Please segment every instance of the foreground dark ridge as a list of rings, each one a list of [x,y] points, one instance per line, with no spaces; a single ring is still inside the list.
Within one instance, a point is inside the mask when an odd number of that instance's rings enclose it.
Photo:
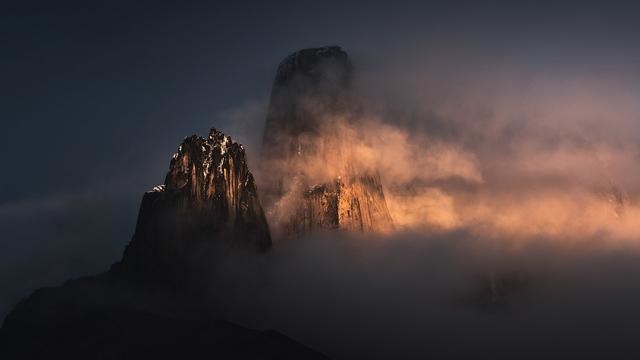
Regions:
[[[185,139],[173,157],[164,183],[144,195],[134,236],[124,253],[123,259],[104,274],[70,281],[59,287],[39,289],[22,301],[7,315],[0,331],[0,359],[48,359],[53,358],[128,359],[149,358],[164,359],[187,358],[279,359],[326,359],[322,355],[274,331],[257,331],[238,326],[213,316],[216,311],[210,304],[207,290],[211,288],[217,276],[215,266],[218,260],[231,256],[256,257],[271,247],[271,238],[252,175],[248,168],[244,148],[213,128],[207,138],[192,136]]]
[[[0,332],[0,358],[5,359],[184,359],[199,358],[238,359],[327,359],[325,356],[273,330],[259,331],[239,326],[232,323],[203,316],[197,317],[179,317],[122,305],[105,305],[77,303],[66,294],[74,285],[69,284],[58,289],[41,289],[27,300],[20,303],[7,317]]]

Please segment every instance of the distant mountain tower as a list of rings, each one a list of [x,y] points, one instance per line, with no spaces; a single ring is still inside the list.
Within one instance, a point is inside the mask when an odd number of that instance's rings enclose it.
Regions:
[[[275,216],[287,233],[296,233],[319,229],[335,228],[362,231],[384,231],[394,228],[388,209],[378,174],[359,170],[351,165],[349,156],[334,156],[341,151],[333,140],[340,130],[331,128],[335,120],[352,124],[356,123],[358,106],[352,88],[353,67],[346,52],[336,46],[300,50],[286,57],[279,65],[272,91],[263,140],[262,167],[265,179],[262,186],[266,208],[279,213]],[[325,166],[334,169],[341,169],[329,182],[325,176],[319,181],[304,174],[304,166]],[[288,206],[276,206],[285,194]],[[318,159],[327,159],[332,164],[317,164]]]

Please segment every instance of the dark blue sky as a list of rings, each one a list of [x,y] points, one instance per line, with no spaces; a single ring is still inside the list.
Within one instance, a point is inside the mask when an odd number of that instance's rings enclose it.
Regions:
[[[389,83],[390,98],[398,93],[386,76],[429,63],[442,64],[442,71],[430,71],[458,82],[464,73],[504,65],[526,79],[532,73],[596,73],[633,83],[638,75],[639,6],[620,2],[541,2],[417,1],[412,3],[369,1],[345,3],[338,1],[241,2],[135,1],[21,1],[0,6],[0,117],[3,129],[0,144],[3,163],[0,191],[0,316],[32,288],[103,270],[119,257],[133,230],[142,192],[163,181],[169,158],[183,137],[216,126],[247,143],[250,152],[261,129],[260,118],[279,60],[299,48],[336,44],[345,47],[362,73],[379,74],[377,85]]]

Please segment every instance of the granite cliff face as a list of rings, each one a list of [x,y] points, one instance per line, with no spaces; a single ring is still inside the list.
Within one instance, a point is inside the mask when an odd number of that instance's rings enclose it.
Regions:
[[[302,198],[291,216],[287,231],[289,233],[301,233],[318,229],[330,229],[335,228],[353,231],[366,231],[383,232],[391,230],[393,226],[387,207],[379,177],[375,175],[364,175],[356,179],[348,178],[346,182],[339,178],[334,182],[314,186],[304,192]]]
[[[247,166],[244,147],[213,128],[206,139],[193,135],[185,139],[172,159],[164,184],[144,194],[134,235],[124,254],[122,261],[114,266],[114,270],[128,278],[140,279],[148,283],[150,279],[174,280],[183,285],[187,279],[202,278],[202,274],[208,272],[215,261],[215,256],[230,249],[240,249],[252,251],[265,251],[271,247],[271,238],[265,216],[257,194],[253,176]]]
[[[387,207],[379,174],[363,170],[354,170],[347,157],[334,155],[343,151],[337,148],[347,144],[337,144],[331,141],[339,130],[331,125],[338,122],[357,125],[358,105],[352,88],[353,66],[346,52],[336,46],[304,49],[287,56],[279,65],[272,91],[263,140],[263,169],[268,169],[269,176],[263,185],[267,207],[271,207],[289,192],[294,192],[294,206],[286,206],[285,214],[278,214],[279,219],[285,218],[283,226],[288,234],[331,228],[360,231],[385,231],[393,228],[393,223]],[[319,161],[328,161],[327,167],[342,169],[330,180],[314,178],[302,173],[305,166],[324,166]]]

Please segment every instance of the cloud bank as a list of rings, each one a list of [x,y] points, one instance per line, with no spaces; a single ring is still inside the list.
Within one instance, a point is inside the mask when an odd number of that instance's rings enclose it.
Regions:
[[[405,69],[413,78],[394,78],[394,71],[359,74],[367,110],[355,119],[327,118],[319,137],[306,139],[324,151],[293,165],[307,181],[325,182],[355,169],[380,173],[396,231],[386,234],[354,234],[330,232],[280,240],[270,256],[247,264],[234,259],[220,266],[227,280],[220,290],[223,315],[250,326],[275,328],[338,359],[363,358],[552,358],[623,358],[640,353],[635,326],[640,318],[635,308],[640,296],[636,281],[640,275],[640,211],[638,203],[640,187],[637,88],[617,79],[591,75],[550,77],[524,70],[515,77],[512,69],[484,71],[467,65],[447,81],[432,76],[437,63]]]

